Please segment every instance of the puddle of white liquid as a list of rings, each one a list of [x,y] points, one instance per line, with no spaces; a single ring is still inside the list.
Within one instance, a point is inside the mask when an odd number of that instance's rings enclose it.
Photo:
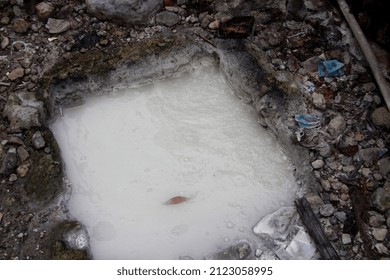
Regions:
[[[257,124],[255,112],[235,97],[219,72],[214,69],[204,69],[178,78],[157,82],[150,86],[120,91],[109,96],[89,98],[83,106],[64,110],[64,116],[58,119],[51,127],[62,150],[68,178],[72,184],[72,194],[68,205],[72,215],[86,226],[90,235],[92,255],[96,259],[176,259],[182,256],[189,256],[197,259],[228,246],[241,239],[253,239],[251,229],[262,217],[284,205],[291,205],[297,188],[289,168],[290,163],[277,145],[276,140]],[[175,195],[191,198],[184,203],[173,205],[163,204]]]

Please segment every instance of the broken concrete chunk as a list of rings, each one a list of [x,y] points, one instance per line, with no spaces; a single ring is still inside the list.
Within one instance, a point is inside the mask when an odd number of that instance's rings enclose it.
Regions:
[[[253,229],[254,233],[262,237],[268,238],[277,239],[282,241],[286,239],[291,230],[292,226],[297,218],[297,213],[295,207],[283,207],[275,212],[268,215],[263,218]]]

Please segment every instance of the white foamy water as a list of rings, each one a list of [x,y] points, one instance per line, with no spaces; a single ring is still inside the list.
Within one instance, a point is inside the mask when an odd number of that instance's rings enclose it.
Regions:
[[[142,88],[122,90],[109,96],[90,98],[83,106],[64,110],[64,116],[58,119],[51,127],[62,150],[68,178],[72,184],[72,193],[69,203],[70,214],[87,226],[90,236],[93,256],[97,259],[176,259],[182,256],[190,256],[197,259],[228,246],[241,239],[255,240],[250,230],[262,217],[284,205],[291,205],[297,188],[289,168],[290,163],[277,145],[276,140],[257,124],[255,112],[235,97],[219,72],[213,68],[188,74],[180,78],[162,81]],[[187,202],[174,205],[163,204],[169,199],[176,196],[190,197]]]

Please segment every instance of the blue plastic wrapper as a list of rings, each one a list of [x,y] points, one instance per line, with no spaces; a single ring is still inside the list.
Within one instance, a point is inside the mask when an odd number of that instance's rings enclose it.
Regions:
[[[304,115],[295,115],[295,120],[300,128],[313,128],[317,127],[321,124],[321,120],[320,116],[313,114],[308,114]]]
[[[337,77],[342,76],[344,72],[343,71],[344,64],[340,62],[337,60],[325,60],[327,61],[322,61],[318,63],[318,71],[319,77]]]

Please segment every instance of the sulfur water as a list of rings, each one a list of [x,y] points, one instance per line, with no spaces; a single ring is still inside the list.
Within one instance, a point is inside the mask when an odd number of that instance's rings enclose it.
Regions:
[[[240,101],[233,93],[218,70],[212,68],[195,70],[180,77],[162,81],[138,88],[118,90],[107,96],[91,97],[81,106],[63,110],[63,115],[51,127],[62,151],[67,177],[71,183],[72,191],[68,205],[71,215],[85,225],[90,235],[91,251],[95,259],[177,259],[181,257],[200,259],[244,239],[256,242],[256,238],[252,233],[253,226],[265,215],[285,205],[292,205],[297,188],[291,169],[291,164],[272,136],[258,124],[254,109]]]

